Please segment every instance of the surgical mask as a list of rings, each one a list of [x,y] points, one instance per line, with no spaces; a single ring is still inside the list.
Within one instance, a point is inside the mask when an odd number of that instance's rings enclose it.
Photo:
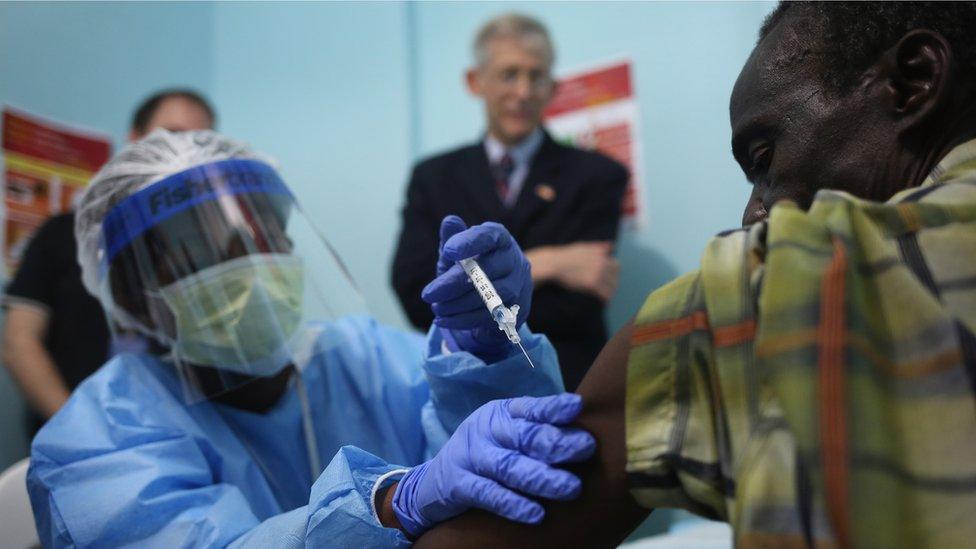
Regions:
[[[289,343],[301,321],[304,284],[303,264],[299,258],[288,254],[253,254],[230,260],[202,270],[161,289],[160,295],[173,313],[176,323],[176,337],[172,348],[178,358],[194,364],[208,366],[251,376],[269,377],[279,373],[290,361]]]

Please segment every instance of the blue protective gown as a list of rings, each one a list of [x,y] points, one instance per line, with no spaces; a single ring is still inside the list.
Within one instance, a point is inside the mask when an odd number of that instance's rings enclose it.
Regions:
[[[410,545],[402,532],[379,525],[370,495],[378,479],[389,472],[421,463],[434,455],[464,417],[488,400],[513,396],[550,394],[563,390],[555,354],[546,338],[522,330],[526,348],[538,368],[531,370],[520,353],[491,366],[467,353],[441,354],[438,330],[429,333],[426,354],[422,336],[382,327],[368,317],[349,317],[325,326],[301,375],[307,392],[318,451],[325,469],[313,479],[303,428],[300,403],[294,382],[279,402],[266,413],[253,413],[209,401],[187,406],[174,368],[148,355],[119,355],[79,386],[63,409],[42,429],[33,441],[28,487],[41,540],[46,547],[91,546],[220,547],[228,545],[262,547],[366,547]]]

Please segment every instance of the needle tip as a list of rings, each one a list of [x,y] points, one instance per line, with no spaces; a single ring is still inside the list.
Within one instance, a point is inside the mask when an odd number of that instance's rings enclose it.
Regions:
[[[521,344],[522,343],[517,344],[523,353],[529,364],[533,369],[535,368],[534,364],[524,348]]]

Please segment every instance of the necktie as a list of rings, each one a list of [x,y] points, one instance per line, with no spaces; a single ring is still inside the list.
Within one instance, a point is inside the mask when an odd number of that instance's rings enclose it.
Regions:
[[[502,158],[497,161],[492,167],[492,174],[494,178],[497,192],[503,202],[506,200],[509,188],[509,181],[515,167],[512,159],[508,153],[505,153]]]

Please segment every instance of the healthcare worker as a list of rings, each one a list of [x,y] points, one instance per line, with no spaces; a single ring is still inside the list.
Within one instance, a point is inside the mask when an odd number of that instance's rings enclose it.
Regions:
[[[538,522],[544,513],[535,498],[570,499],[579,494],[579,479],[554,464],[586,459],[595,450],[591,435],[568,425],[581,408],[577,395],[563,394],[554,353],[547,340],[521,327],[522,340],[537,368],[532,370],[495,326],[456,261],[475,255],[507,304],[530,305],[531,285],[528,264],[510,235],[498,224],[466,228],[458,218],[445,219],[439,276],[424,290],[438,317],[427,338],[378,325],[371,317],[351,314],[363,303],[344,268],[310,223],[273,167],[239,143],[210,131],[175,133],[160,130],[121,151],[92,181],[79,206],[75,226],[84,283],[119,325],[144,332],[160,344],[157,354],[119,354],[86,381],[33,441],[28,486],[40,536],[45,546],[150,546],[361,547],[404,545],[436,523],[475,506],[523,522]]]

